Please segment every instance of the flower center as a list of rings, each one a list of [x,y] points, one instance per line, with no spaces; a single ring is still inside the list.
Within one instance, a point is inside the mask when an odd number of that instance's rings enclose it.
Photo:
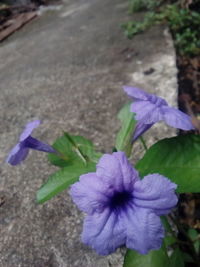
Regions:
[[[132,198],[132,194],[131,196],[130,192],[125,191],[123,192],[115,192],[115,193],[110,200],[110,205],[111,209],[116,209],[123,208]]]

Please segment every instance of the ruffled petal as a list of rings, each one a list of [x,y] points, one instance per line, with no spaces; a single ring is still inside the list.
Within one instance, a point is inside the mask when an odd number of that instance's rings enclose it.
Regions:
[[[10,152],[6,160],[6,162],[14,166],[15,165],[19,164],[22,161],[27,157],[28,153],[29,150],[25,147],[23,145],[23,141],[20,145],[20,143],[14,146],[13,148]]]
[[[150,128],[153,126],[153,122],[152,124],[145,124],[138,122],[137,123],[134,131],[133,140],[133,141],[137,141],[135,140],[142,135]]]
[[[134,198],[134,204],[140,207],[147,208],[154,210],[157,214],[165,214],[169,213],[170,209],[174,207],[177,203],[178,199],[175,193],[175,189],[177,188],[177,185],[171,182],[170,180],[163,176],[158,174],[152,174],[146,176],[141,180],[136,182],[134,188],[133,196]]]
[[[146,92],[138,88],[134,87],[127,86],[123,86],[124,91],[129,95],[127,96],[129,96],[135,99],[144,100],[148,100],[148,99],[150,95],[151,94],[149,94]]]
[[[102,212],[102,211],[105,207],[109,201],[110,197],[110,194],[112,197],[113,191],[113,190],[108,187],[100,178],[96,176],[96,173],[89,173],[81,176],[80,177],[80,181],[72,185],[70,190],[70,194],[73,200],[79,208],[81,210],[89,214],[93,214],[95,212]]]
[[[101,178],[102,179],[104,183],[108,184],[112,189],[113,187],[113,191],[121,192],[127,189],[128,191],[132,191],[133,190],[133,186],[135,182],[138,178],[138,174],[136,170],[132,168],[132,167],[128,161],[124,152],[117,152],[112,154],[104,154],[99,161],[96,172],[97,176]]]
[[[96,172],[97,176],[103,180],[103,182],[113,188],[113,192],[115,190],[120,192],[123,191],[123,178],[119,162],[117,158],[110,154],[104,154],[100,159],[96,167]]]
[[[194,129],[194,127],[191,121],[191,118],[186,114],[177,109],[169,107],[162,107],[163,117],[164,120],[168,125],[173,127],[176,128],[184,130],[190,130]]]
[[[113,153],[113,156],[117,158],[119,161],[122,175],[123,179],[123,187],[125,191],[127,191],[132,192],[133,190],[134,185],[137,180],[139,180],[139,176],[138,171],[134,168],[132,166],[129,162],[127,158],[125,153],[120,151],[118,152]]]
[[[30,134],[31,136],[32,131],[36,128],[41,124],[40,120],[34,120],[34,121],[27,123],[24,130],[20,136],[20,142],[24,141]]]
[[[126,218],[127,218],[126,223],[127,235],[126,246],[127,248],[135,250],[141,254],[146,254],[151,250],[155,249],[155,250],[160,248],[162,244],[162,240],[164,236],[164,230],[159,217],[156,215],[150,210],[136,207],[135,210],[131,208],[127,209]]]
[[[82,242],[91,247],[100,255],[107,255],[115,251],[119,247],[125,244],[126,236],[126,227],[123,223],[117,216],[113,211],[112,213],[109,209],[105,209],[102,213],[95,214],[90,216],[87,216],[84,221],[82,236]]]

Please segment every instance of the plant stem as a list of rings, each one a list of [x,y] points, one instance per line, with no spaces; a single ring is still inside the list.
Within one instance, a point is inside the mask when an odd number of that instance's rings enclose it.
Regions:
[[[146,152],[148,149],[148,148],[145,141],[143,137],[141,135],[140,140]]]

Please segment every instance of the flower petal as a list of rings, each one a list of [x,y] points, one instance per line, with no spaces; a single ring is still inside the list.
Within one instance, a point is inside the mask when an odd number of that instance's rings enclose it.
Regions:
[[[186,114],[177,109],[169,107],[162,107],[163,117],[164,120],[168,125],[173,127],[176,128],[184,130],[190,130],[194,129],[194,126],[192,125],[191,118]]]
[[[125,153],[121,151],[119,151],[112,154],[119,160],[122,176],[123,178],[123,187],[125,191],[129,191],[129,192],[133,190],[134,185],[137,180],[139,180],[139,175],[138,171],[134,168],[132,166],[129,162],[127,158]]]
[[[103,180],[103,182],[113,188],[113,191],[116,191],[115,190],[120,192],[123,191],[123,179],[119,162],[117,158],[112,155],[108,154],[104,154],[100,159],[96,167],[96,173],[99,178]]]
[[[153,122],[152,124],[145,124],[138,122],[137,123],[134,131],[133,140],[133,141],[137,141],[135,140],[142,135],[144,133],[150,128],[153,126]]]
[[[80,181],[72,185],[70,190],[70,194],[73,200],[79,208],[81,210],[89,214],[93,214],[95,212],[102,212],[109,200],[109,194],[113,195],[113,191],[112,189],[110,190],[108,186],[98,177],[97,177],[96,173],[89,173],[81,176],[80,177]]]
[[[132,208],[127,209],[127,223],[126,221],[127,237],[126,244],[127,248],[133,249],[142,254],[147,254],[150,250],[154,249],[158,249],[161,247],[163,236],[164,238],[164,230],[159,217],[156,215],[150,210],[136,207],[135,210],[131,209]]]
[[[87,216],[84,221],[82,236],[82,242],[89,246],[91,246],[98,254],[103,255],[107,255],[115,251],[119,247],[125,244],[126,236],[126,228],[123,224],[123,222],[119,219],[116,214],[112,212],[108,209],[106,209],[101,213],[96,214],[89,216]]]
[[[135,119],[140,122],[144,124],[150,124],[155,123],[163,119],[163,116],[160,110],[160,107],[157,106],[149,101],[136,101],[131,104],[131,111],[135,113],[136,113]]]
[[[102,178],[103,182],[104,182],[112,187],[114,191],[122,192],[122,191],[126,190],[131,191],[133,190],[133,186],[135,182],[138,178],[138,172],[134,169],[132,167],[128,161],[124,152],[118,152],[112,154],[112,155],[108,154],[104,154],[99,161],[96,172],[97,176]]]
[[[40,141],[36,139],[31,136],[28,136],[24,142],[25,146],[32,149],[45,152],[50,153],[55,153],[56,151],[51,146]]]
[[[24,130],[20,136],[20,142],[24,141],[30,134],[31,136],[32,131],[36,128],[41,124],[40,120],[34,120],[34,121],[27,123]]]
[[[143,118],[148,116],[152,112],[153,112],[156,107],[155,105],[148,101],[142,101],[138,100],[140,101],[134,101],[131,105],[130,111],[136,113],[135,119],[138,120],[142,120]]]
[[[146,176],[141,180],[135,183],[133,195],[134,199],[134,204],[140,207],[152,209],[158,214],[165,214],[169,213],[169,210],[174,207],[177,203],[178,200],[174,190],[177,188],[177,185],[171,182],[170,180],[163,176],[158,174],[151,174]]]
[[[14,166],[18,164],[26,158],[28,154],[28,150],[27,148],[23,146],[23,142],[20,144],[15,145],[11,151],[10,152],[6,160],[6,162]]]
[[[129,96],[135,99],[144,100],[148,100],[148,99],[150,95],[151,94],[149,94],[146,92],[138,88],[134,87],[127,86],[123,86],[124,91],[129,95],[127,96]]]

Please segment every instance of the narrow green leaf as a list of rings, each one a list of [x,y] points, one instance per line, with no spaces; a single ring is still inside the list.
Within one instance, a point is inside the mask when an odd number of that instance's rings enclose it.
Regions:
[[[75,136],[71,135],[68,133],[64,133],[64,135],[60,137],[54,142],[53,146],[58,152],[58,154],[49,154],[48,157],[49,161],[54,165],[61,167],[63,167],[75,164],[80,164],[84,163],[85,164],[88,162],[97,162],[101,155],[101,153],[96,152],[93,145],[91,141],[81,136]]]
[[[133,135],[134,127],[135,129],[136,122],[134,118],[134,113],[130,112],[130,105],[132,104],[126,104],[120,111],[118,114],[118,117],[121,122],[122,123],[121,128],[117,135],[116,139],[116,143],[115,147],[116,147],[118,151],[122,151],[126,152],[127,156],[129,156],[131,152],[132,148],[132,144],[131,143]]]
[[[198,135],[189,134],[189,135],[180,136],[164,139],[160,141],[155,144],[146,152],[144,156],[136,165],[136,167],[142,177],[148,174],[154,173],[158,173],[163,175],[167,177],[178,185],[177,191],[180,193],[191,192],[200,192],[200,136]]]
[[[155,250],[151,251],[146,255],[142,255],[136,252],[137,251],[130,250],[128,249],[125,256],[124,263],[123,267],[169,267],[169,259],[166,252],[164,248],[159,249],[161,250]]]
[[[96,167],[94,163],[87,163],[87,165],[77,165],[77,164],[66,167],[63,168],[56,172],[50,176],[49,177],[46,183],[42,185],[42,186],[37,192],[36,199],[38,203],[43,203],[53,197],[67,188],[72,184],[76,182],[79,178],[79,176],[85,173],[96,171],[95,170]]]

